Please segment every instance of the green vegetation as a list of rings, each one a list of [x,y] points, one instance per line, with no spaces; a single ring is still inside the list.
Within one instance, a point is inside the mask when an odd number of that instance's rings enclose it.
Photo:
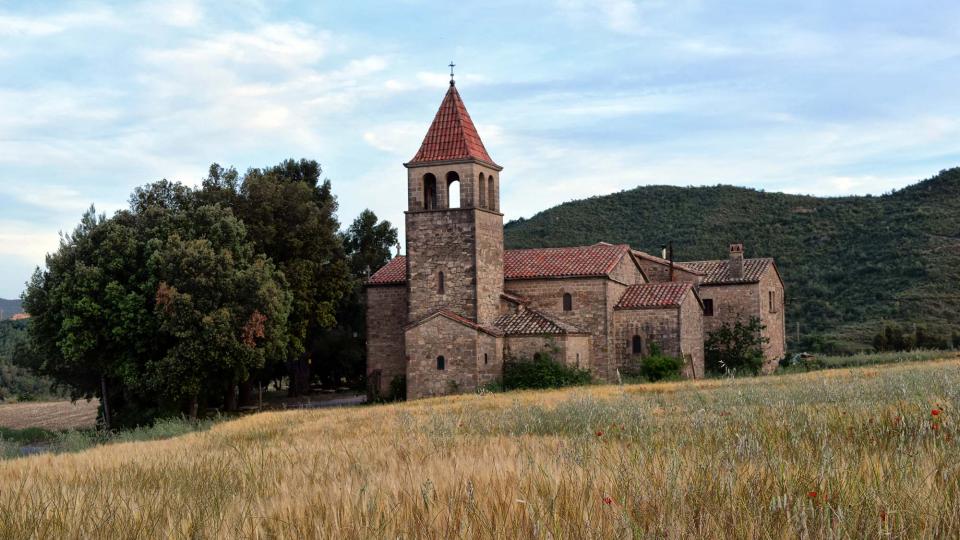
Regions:
[[[72,399],[100,397],[102,423],[107,427],[150,425],[157,418],[185,415],[194,418],[210,409],[236,410],[253,402],[254,385],[287,376],[291,396],[309,393],[314,379],[339,381],[351,375],[362,378],[364,357],[357,342],[363,331],[359,289],[363,276],[350,269],[385,264],[396,241],[396,229],[367,211],[343,235],[339,232],[336,200],[316,161],[288,160],[274,167],[248,170],[244,176],[215,164],[199,189],[163,180],[134,190],[129,207],[108,218],[90,209],[72,234],[65,236],[58,251],[47,258],[47,267],[36,271],[24,296],[24,306],[31,315],[26,346],[18,347],[14,362],[52,379],[68,390]]]
[[[26,447],[27,453],[52,453],[75,452],[106,444],[166,439],[186,434],[209,429],[218,419],[191,420],[180,418],[167,418],[156,421],[152,426],[141,427],[115,432],[91,429],[81,430],[52,431],[38,428],[29,428],[18,430],[0,427],[0,458],[14,458],[24,455]]]
[[[680,380],[684,359],[663,355],[660,346],[656,343],[650,343],[650,354],[638,360],[632,360],[620,369],[620,374],[625,383],[636,383]]]
[[[26,341],[28,320],[13,321],[4,319],[0,324],[0,401],[10,400],[25,401],[44,399],[61,398],[62,394],[52,389],[53,381],[37,375],[30,370],[12,363],[12,358],[17,347]]]
[[[590,384],[592,379],[589,371],[566,365],[553,359],[553,350],[535,353],[533,359],[523,358],[509,358],[504,361],[502,387],[506,390],[559,388],[563,387]]]
[[[960,353],[951,353],[940,350],[915,350],[907,352],[883,352],[861,353],[850,355],[828,356],[814,356],[807,358],[784,359],[778,371],[780,373],[791,373],[825,369],[852,368],[886,364],[909,363],[954,358],[960,358]]]
[[[761,335],[764,327],[759,318],[753,317],[746,322],[736,320],[733,325],[725,323],[716,330],[707,334],[705,344],[705,368],[708,373],[719,374],[758,374],[762,368],[764,359],[763,347],[769,340]]]
[[[889,323],[911,328],[915,324],[925,327],[932,336],[960,335],[960,291],[955,287],[960,280],[960,168],[953,168],[917,184],[882,196],[824,198],[768,192],[728,186],[690,188],[651,186],[567,203],[506,225],[505,238],[508,248],[563,246],[594,243],[598,241],[619,242],[656,254],[664,243],[673,240],[677,260],[725,259],[729,242],[744,241],[748,257],[774,256],[785,280],[787,303],[787,324],[790,349],[853,352],[872,348],[872,338]],[[796,323],[800,324],[801,342],[795,340]]]

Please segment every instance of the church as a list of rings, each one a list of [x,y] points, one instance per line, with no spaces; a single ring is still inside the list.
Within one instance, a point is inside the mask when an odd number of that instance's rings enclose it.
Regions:
[[[765,325],[765,371],[771,371],[784,353],[783,282],[773,259],[744,259],[742,244],[731,244],[728,260],[679,263],[632,249],[629,245],[602,243],[575,247],[505,250],[500,197],[502,167],[488,155],[452,78],[448,90],[416,155],[405,166],[407,170],[406,255],[396,257],[373,274],[366,283],[367,319],[367,374],[372,391],[385,395],[404,381],[408,399],[474,391],[501,378],[504,360],[530,358],[537,352],[550,349],[555,360],[589,370],[596,380],[616,382],[619,369],[641,359],[653,349],[684,360],[683,376],[690,378],[704,377],[704,334],[726,322],[758,316]]]

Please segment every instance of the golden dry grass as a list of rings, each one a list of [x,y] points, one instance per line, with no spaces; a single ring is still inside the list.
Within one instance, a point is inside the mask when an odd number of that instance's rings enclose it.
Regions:
[[[0,405],[0,427],[17,429],[32,428],[40,428],[51,430],[81,429],[94,427],[96,422],[97,410],[99,404],[97,400],[86,401],[81,400],[73,403],[69,401],[43,402],[23,402]]]
[[[117,444],[73,454],[35,456],[0,463],[0,538],[130,538],[181,537],[272,538],[634,538],[957,537],[960,533],[960,482],[955,412],[960,396],[960,360],[760,378],[456,397],[357,409],[265,413],[218,425],[209,431],[163,441]]]

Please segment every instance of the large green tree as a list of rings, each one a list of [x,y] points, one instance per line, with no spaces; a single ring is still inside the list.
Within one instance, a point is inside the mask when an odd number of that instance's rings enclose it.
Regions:
[[[101,398],[101,418],[107,426],[144,424],[156,416],[181,412],[196,414],[200,399],[224,395],[223,383],[245,378],[251,370],[260,368],[271,357],[283,357],[290,300],[282,276],[264,256],[257,256],[243,226],[228,207],[200,205],[188,188],[164,181],[137,190],[131,199],[131,208],[108,219],[89,210],[73,233],[64,237],[57,252],[47,256],[46,268],[35,273],[24,296],[24,306],[33,317],[29,326],[29,346],[18,353],[16,361],[52,378],[70,390],[72,398]]]

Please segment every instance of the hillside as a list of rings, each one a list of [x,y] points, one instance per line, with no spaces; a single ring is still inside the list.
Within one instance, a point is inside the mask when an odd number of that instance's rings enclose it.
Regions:
[[[956,389],[960,382],[960,361],[938,362],[780,376],[462,396],[350,409],[262,413],[215,425],[211,430],[159,441],[112,444],[72,454],[34,456],[0,462],[0,529],[8,538],[155,538],[187,536],[201,538],[733,538],[776,537],[837,537],[952,538],[960,534],[960,475],[956,474]],[[790,403],[790,415],[770,410],[777,403]]]
[[[4,320],[8,319],[13,315],[21,312],[22,311],[20,299],[12,300],[4,299],[0,298],[0,320]]]
[[[948,338],[960,329],[960,181],[960,168],[954,168],[914,185],[886,195],[828,198],[772,193],[730,186],[696,187],[645,186],[615,194],[566,203],[526,219],[509,222],[504,229],[508,248],[578,245],[603,241],[629,244],[644,251],[659,253],[661,245],[672,239],[677,260],[725,258],[728,243],[744,241],[748,257],[774,256],[786,282],[788,335],[793,339],[800,322],[802,341],[799,348],[791,341],[790,348],[855,350],[869,346],[871,338],[889,321],[911,328],[916,324]]]

